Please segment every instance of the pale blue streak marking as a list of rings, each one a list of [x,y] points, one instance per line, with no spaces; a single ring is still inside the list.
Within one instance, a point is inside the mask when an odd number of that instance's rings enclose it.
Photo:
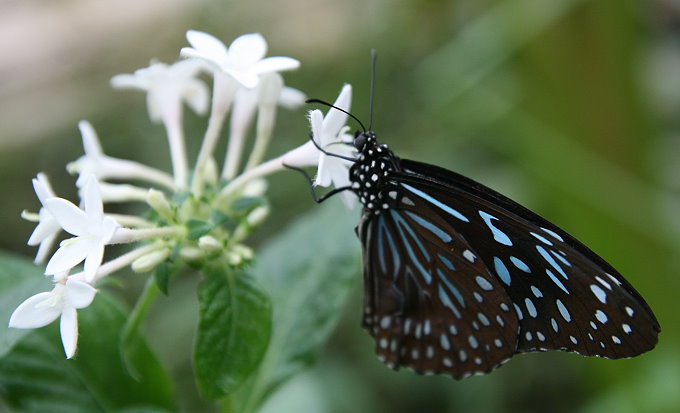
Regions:
[[[427,229],[443,241],[443,242],[448,243],[452,241],[452,237],[447,233],[440,228],[416,214],[410,211],[405,211],[408,215],[420,225]]]
[[[408,225],[408,224],[398,213],[394,211],[390,211],[393,217],[397,223],[397,227],[404,242],[403,243],[411,260],[416,267],[421,273],[426,283],[429,284],[432,282],[432,277],[423,266],[421,262],[418,259],[406,235],[402,226],[400,223],[404,223],[402,224],[420,247],[424,254],[427,254],[422,247],[418,238],[414,234]],[[429,254],[425,256],[429,261]]]
[[[591,291],[595,294],[599,301],[600,301],[604,304],[606,304],[606,300],[607,296],[604,290],[597,285],[594,284],[590,286],[591,290]]]
[[[570,322],[571,322],[571,316],[569,312],[561,300],[557,299],[556,304],[560,313],[565,321]]]
[[[559,279],[548,269],[546,269],[546,272],[547,274],[555,284],[567,294],[569,294],[569,292]]]
[[[554,237],[556,239],[562,242],[564,242],[563,238],[553,231],[545,228],[541,227],[541,231],[542,230],[547,233]]]
[[[533,232],[530,232],[530,234],[540,241],[550,246],[553,246],[553,243],[542,236]]]
[[[451,270],[455,270],[456,269],[452,262],[447,258],[444,256],[440,254],[438,254],[439,259],[443,262],[446,267]]]
[[[507,268],[500,258],[496,257],[494,257],[494,264],[495,270],[498,275],[501,279],[506,285],[510,285],[511,283],[511,279],[510,274]]]
[[[492,232],[495,240],[500,243],[507,246],[511,246],[513,245],[509,237],[503,232],[493,225],[491,219],[498,220],[497,218],[485,212],[480,210],[479,214],[482,218],[487,226]]]
[[[465,307],[465,302],[463,297],[459,290],[449,281],[441,271],[441,270],[437,269],[437,274],[440,278],[441,280],[446,286],[454,295],[459,303],[461,304],[461,306]]]
[[[538,317],[537,316],[537,311],[533,303],[530,298],[525,298],[525,305],[527,309],[530,316],[534,318]]]
[[[543,295],[541,291],[536,287],[532,285],[531,288],[532,293],[536,296],[535,297],[539,298],[543,297]]]
[[[393,264],[394,268],[394,276],[396,277],[400,268],[400,256],[396,249],[396,246],[393,239],[390,231],[386,229],[384,215],[380,216],[379,226],[382,230],[386,237],[392,253]]]
[[[397,212],[391,209],[391,213],[398,227],[405,229],[414,241],[420,250],[425,259],[428,263],[431,259],[429,254],[423,245],[420,239],[417,235],[413,230],[409,223]]]
[[[530,269],[527,264],[524,263],[524,262],[517,258],[511,255],[510,259],[513,264],[519,269],[524,272],[529,273],[531,272]]]
[[[415,188],[409,185],[402,183],[402,186],[408,190],[424,199],[448,213],[452,215],[458,219],[468,223],[470,221],[462,214],[456,210],[445,204],[437,200],[431,196],[426,193]]]
[[[559,265],[552,257],[542,246],[538,245],[537,244],[536,248],[542,257],[558,272],[567,280],[568,280],[568,276],[566,274],[561,268]]]
[[[450,298],[441,285],[440,284],[438,288],[439,296],[440,300],[442,301],[443,305],[451,309],[451,310],[457,318],[462,318],[462,316],[460,312],[457,308],[452,302]]]
[[[558,254],[553,250],[551,250],[552,255],[558,259],[564,264],[569,267],[571,267],[571,263],[567,260],[562,255]]]
[[[383,272],[387,273],[385,258],[385,254],[383,236],[384,231],[383,227],[384,215],[380,215],[378,219],[378,235],[377,233],[378,240],[378,245],[380,265]]]

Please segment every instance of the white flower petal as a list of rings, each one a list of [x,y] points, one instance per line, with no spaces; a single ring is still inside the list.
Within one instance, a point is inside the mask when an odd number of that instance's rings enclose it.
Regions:
[[[267,49],[267,44],[263,36],[258,33],[253,33],[240,36],[233,41],[229,47],[228,54],[229,63],[237,67],[246,68],[253,65],[265,56]]]
[[[342,200],[345,205],[350,211],[354,210],[358,200],[356,194],[351,191],[347,190],[348,191],[342,191],[340,195]]]
[[[73,235],[79,236],[80,235],[89,233],[88,228],[89,221],[86,213],[79,208],[73,203],[62,198],[51,198],[46,201],[45,206],[63,229]]]
[[[82,201],[84,205],[84,211],[90,220],[101,221],[103,218],[103,205],[98,181],[94,175],[91,175],[89,179],[87,180],[82,192]]]
[[[64,309],[63,313],[61,314],[60,327],[60,331],[62,342],[67,359],[74,357],[77,346],[78,333],[77,316],[77,312],[75,308],[69,307]]]
[[[199,51],[205,55],[220,56],[227,56],[227,49],[223,42],[208,33],[194,30],[189,30],[186,34],[187,41],[198,51]],[[185,50],[190,48],[184,48]]]
[[[36,178],[32,180],[33,186],[37,196],[43,206],[45,201],[48,199],[56,196],[52,188],[46,175],[42,173],[39,173]]]
[[[49,305],[49,301],[54,299],[54,292],[43,292],[30,297],[18,306],[10,317],[9,323],[9,327],[23,329],[29,329],[42,327],[49,324],[61,315],[62,306],[57,306]]]
[[[94,129],[90,123],[83,120],[78,123],[82,138],[84,150],[86,155],[90,157],[98,157],[103,156],[103,151],[97,135]]]
[[[85,260],[83,273],[86,281],[91,283],[94,279],[97,271],[101,265],[103,259],[104,251],[104,247],[103,243],[98,245],[93,245],[90,249]]]
[[[347,121],[348,116],[347,114],[332,108],[330,108],[323,120],[323,125],[321,129],[322,136],[335,140],[341,129]],[[349,112],[351,103],[352,88],[350,84],[343,85],[343,87],[339,95],[334,104],[337,107]],[[324,142],[325,146],[328,142]]]
[[[142,89],[146,86],[146,82],[142,82],[139,77],[132,74],[119,74],[111,77],[110,83],[113,88],[120,89]]]
[[[88,307],[92,302],[97,292],[95,288],[88,283],[72,279],[67,279],[66,284],[66,291],[64,295],[65,302],[77,309]]]
[[[231,76],[238,82],[242,85],[247,88],[253,88],[257,86],[259,82],[259,75],[249,72],[240,71],[234,70],[228,67],[223,67],[224,72]]]
[[[331,171],[327,164],[332,161],[329,157],[322,153],[319,158],[318,168],[317,175],[315,181],[315,186],[329,187],[332,183],[332,176]]]
[[[63,241],[61,247],[56,251],[47,264],[45,274],[51,275],[70,270],[84,260],[88,255],[92,248],[92,239],[76,237]]]
[[[307,97],[304,93],[299,90],[289,87],[284,86],[281,91],[279,101],[280,105],[288,109],[295,109],[303,105]]]
[[[261,74],[269,72],[277,72],[298,69],[301,63],[296,59],[288,57],[278,57],[271,57],[263,59],[259,61],[254,64],[253,71],[258,74]]]
[[[318,165],[320,152],[310,140],[304,144],[286,153],[281,159],[284,166],[291,166],[300,168],[310,166],[314,166]]]
[[[205,84],[196,79],[186,81],[182,96],[190,108],[196,113],[200,115],[204,115],[207,112],[209,100],[209,92]]]
[[[50,251],[51,251],[55,241],[58,234],[54,233],[41,241],[34,261],[37,264],[43,264],[45,261]]]
[[[40,220],[38,224],[35,228],[30,237],[27,244],[31,246],[35,246],[41,243],[48,238],[57,234],[61,231],[61,228],[57,222],[49,212],[45,208],[41,208],[39,216],[40,216]]]

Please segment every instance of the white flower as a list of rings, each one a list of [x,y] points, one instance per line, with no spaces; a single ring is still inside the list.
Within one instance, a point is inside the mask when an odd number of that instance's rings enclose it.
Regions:
[[[104,246],[110,242],[118,226],[117,222],[112,218],[104,215],[102,202],[96,178],[90,175],[83,188],[83,201],[84,211],[69,201],[61,198],[51,198],[46,201],[45,206],[64,230],[75,236],[62,242],[60,247],[48,262],[45,273],[51,275],[67,271],[77,265],[84,260],[84,278],[89,282],[93,280],[96,272],[102,261],[104,252]]]
[[[57,236],[61,232],[61,228],[54,217],[44,206],[47,200],[56,196],[53,191],[45,174],[39,173],[36,179],[33,179],[33,186],[37,196],[43,206],[39,211],[38,220],[38,224],[31,235],[28,241],[28,245],[34,246],[39,245],[38,251],[35,258],[36,263],[43,263],[47,254],[52,247]]]
[[[90,123],[86,121],[80,121],[78,125],[81,132],[85,154],[76,160],[67,165],[68,172],[72,174],[78,173],[79,177],[75,184],[81,188],[85,183],[87,176],[94,175],[98,180],[113,179],[139,179],[154,182],[169,188],[173,188],[174,184],[172,178],[166,174],[154,169],[133,161],[115,158],[105,155],[103,151],[97,135],[94,129]]]
[[[115,88],[127,88],[147,91],[147,106],[150,118],[154,121],[161,122],[165,115],[176,116],[183,100],[198,114],[204,114],[208,106],[209,93],[206,85],[196,77],[202,67],[202,62],[191,59],[187,59],[170,65],[158,62],[152,64],[146,68],[139,69],[133,74],[121,74],[114,76],[111,80],[111,85]]]
[[[23,329],[39,328],[47,325],[60,317],[60,332],[65,353],[67,358],[72,358],[76,351],[78,335],[77,310],[89,306],[93,300],[97,290],[87,283],[68,278],[65,273],[55,277],[55,288],[51,291],[37,294],[29,298],[19,305],[10,318],[8,327]]]
[[[257,86],[261,74],[269,72],[276,72],[295,69],[299,66],[299,60],[287,57],[265,57],[267,50],[267,43],[260,33],[246,34],[235,39],[228,48],[218,39],[204,32],[189,30],[186,36],[192,47],[181,48],[181,55],[185,57],[194,57],[203,59],[223,72],[228,74],[244,86],[250,88]]]
[[[337,188],[348,187],[350,183],[348,168],[353,164],[349,160],[327,155],[318,150],[312,141],[285,154],[282,160],[284,164],[298,167],[319,165],[314,185],[327,187],[332,184]],[[355,156],[356,152],[351,144],[353,138],[345,132],[349,129],[345,125],[348,115],[338,110],[331,108],[324,118],[320,110],[310,111],[309,116],[314,141],[323,149],[329,153],[351,158]],[[345,85],[333,105],[348,112],[351,100],[351,85]],[[341,197],[350,210],[354,207],[356,196],[350,191],[342,191]]]

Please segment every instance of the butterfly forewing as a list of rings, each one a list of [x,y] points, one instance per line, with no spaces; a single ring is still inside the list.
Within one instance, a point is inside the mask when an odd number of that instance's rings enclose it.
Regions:
[[[456,231],[466,238],[474,251],[497,278],[510,297],[520,322],[518,352],[525,351],[558,349],[611,358],[630,357],[647,351],[654,347],[659,329],[658,323],[642,298],[611,266],[568,234],[542,218],[476,182],[472,188],[467,181],[456,186],[442,179],[439,167],[437,179],[425,178],[415,162],[403,161],[407,168],[402,176],[396,178],[400,185],[417,189],[413,197],[429,206],[435,213],[445,218],[451,214],[435,204],[433,200],[456,210],[470,222],[465,222],[453,217],[449,218]],[[457,176],[450,172],[450,179]]]

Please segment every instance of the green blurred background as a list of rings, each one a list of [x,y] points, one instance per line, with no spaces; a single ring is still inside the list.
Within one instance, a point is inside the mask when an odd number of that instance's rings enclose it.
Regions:
[[[485,183],[536,211],[579,238],[615,266],[647,300],[663,326],[656,350],[637,359],[613,361],[556,353],[520,356],[491,375],[458,381],[442,377],[420,377],[405,371],[394,373],[375,359],[371,340],[360,327],[361,288],[359,275],[342,321],[315,368],[287,385],[264,409],[268,412],[572,412],[680,412],[680,337],[678,333],[680,278],[680,121],[680,0],[571,0],[477,0],[269,1],[121,0],[113,2],[23,0],[0,2],[0,182],[2,193],[0,247],[28,256],[36,252],[25,245],[33,226],[19,219],[20,210],[39,208],[29,180],[40,170],[48,173],[58,194],[75,200],[73,181],[63,166],[83,153],[76,121],[88,118],[98,131],[108,154],[137,160],[169,170],[163,128],[148,121],[144,99],[140,93],[115,91],[107,86],[111,76],[146,66],[152,57],[168,63],[176,59],[187,29],[208,31],[227,42],[243,33],[259,31],[269,40],[270,54],[300,58],[301,69],[285,75],[286,83],[320,99],[333,100],[345,81],[354,85],[353,112],[362,119],[368,119],[370,48],[379,51],[374,130],[400,156],[440,165]],[[255,236],[254,245],[286,225],[287,220],[317,206],[310,201],[304,181],[295,173],[282,173],[271,180],[272,219]],[[303,109],[295,112],[280,111],[271,157],[305,141],[308,126]],[[153,328],[153,343],[175,342],[173,351],[189,353],[191,339],[177,340],[175,328]],[[186,131],[194,154],[205,127],[205,119],[187,114]],[[181,389],[184,410],[193,411],[193,389]],[[190,374],[185,363],[171,365],[175,376]],[[175,294],[192,301],[194,290],[177,288]],[[182,318],[191,326],[193,315],[190,308]]]

